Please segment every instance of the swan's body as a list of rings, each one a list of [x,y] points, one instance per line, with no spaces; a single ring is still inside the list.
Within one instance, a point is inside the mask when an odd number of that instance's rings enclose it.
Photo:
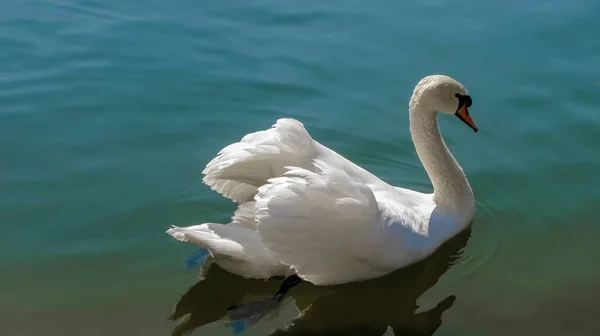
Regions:
[[[328,285],[365,280],[381,276],[423,259],[468,225],[474,214],[474,198],[472,190],[461,168],[447,148],[439,132],[436,112],[459,113],[459,117],[476,129],[468,114],[463,97],[469,96],[463,86],[448,76],[427,76],[416,86],[409,107],[411,133],[418,154],[433,184],[434,193],[428,194],[392,186],[313,139],[300,122],[292,119],[280,119],[270,129],[246,135],[241,141],[225,147],[205,168],[203,181],[214,190],[240,204],[229,225],[209,223],[184,228],[172,227],[167,232],[178,240],[192,242],[208,250],[220,266],[230,272],[249,278],[296,275],[317,285]]]

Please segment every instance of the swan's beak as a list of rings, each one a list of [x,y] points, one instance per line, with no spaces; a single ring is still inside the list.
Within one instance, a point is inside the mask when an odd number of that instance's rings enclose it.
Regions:
[[[471,117],[470,117],[467,106],[466,104],[462,104],[458,109],[455,114],[459,119],[465,123],[470,127],[477,133],[478,129]]]

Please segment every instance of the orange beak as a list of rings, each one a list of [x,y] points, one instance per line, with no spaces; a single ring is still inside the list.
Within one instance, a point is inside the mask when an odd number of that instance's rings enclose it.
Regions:
[[[477,133],[478,129],[473,120],[470,116],[466,104],[462,104],[458,109],[455,114],[459,119],[465,123],[470,127]]]

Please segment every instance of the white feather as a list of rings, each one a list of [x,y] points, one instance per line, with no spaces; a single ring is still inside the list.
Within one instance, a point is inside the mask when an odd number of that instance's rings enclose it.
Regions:
[[[254,202],[248,202],[241,205],[235,213],[230,224],[206,223],[182,228],[182,227],[173,226],[166,232],[179,241],[193,243],[207,249],[213,257],[215,262],[228,271],[249,278],[265,279],[274,276],[285,276],[291,274],[290,268],[277,260],[262,242],[259,234],[256,229],[254,218]]]
[[[270,129],[249,134],[243,137],[240,142],[234,143],[222,149],[214,159],[209,162],[203,171],[204,177],[203,182],[224,196],[237,202],[241,203],[251,200],[256,193],[259,186],[263,185],[271,177],[281,175],[284,171],[284,165],[293,165],[303,167],[308,166],[315,153],[314,145],[312,139],[301,122],[291,119],[280,119]]]

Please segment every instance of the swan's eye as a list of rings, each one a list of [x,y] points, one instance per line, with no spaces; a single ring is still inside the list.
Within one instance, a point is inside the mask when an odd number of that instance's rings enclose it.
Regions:
[[[456,92],[455,97],[457,97],[459,101],[459,107],[463,105],[466,105],[467,107],[471,107],[472,103],[472,98],[468,95],[462,95]]]

